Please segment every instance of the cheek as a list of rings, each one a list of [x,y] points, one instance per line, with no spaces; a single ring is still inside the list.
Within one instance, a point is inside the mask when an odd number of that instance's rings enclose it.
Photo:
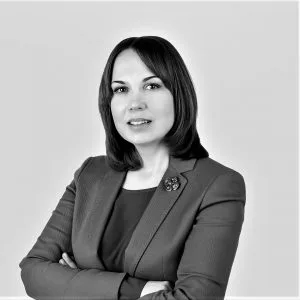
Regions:
[[[120,114],[121,114],[120,110],[120,106],[118,104],[117,106],[115,102],[111,102],[111,111],[113,119],[115,123],[118,122],[119,118],[120,120]]]
[[[161,117],[165,119],[165,120],[169,122],[173,120],[174,120],[174,110],[173,99],[170,99],[170,101],[166,102],[162,105],[161,106],[159,110],[160,112]]]

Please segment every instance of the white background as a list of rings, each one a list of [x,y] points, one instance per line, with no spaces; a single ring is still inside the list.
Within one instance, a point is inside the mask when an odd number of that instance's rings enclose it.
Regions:
[[[143,35],[159,35],[169,40],[180,52],[191,74],[198,96],[199,109],[197,125],[202,144],[210,152],[210,157],[238,171],[244,176],[247,192],[244,224],[226,295],[250,297],[298,296],[298,270],[298,159],[297,155],[298,95],[298,19],[296,2],[104,2],[0,3],[0,26],[1,172],[1,241],[0,296],[26,296],[20,276],[19,262],[29,251],[44,227],[67,185],[71,182],[74,172],[88,156],[105,154],[105,136],[97,105],[98,89],[105,63],[113,47],[124,38]]]

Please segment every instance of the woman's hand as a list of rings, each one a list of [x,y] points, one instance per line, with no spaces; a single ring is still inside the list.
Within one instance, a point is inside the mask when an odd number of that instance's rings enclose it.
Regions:
[[[172,288],[169,281],[148,281],[145,285],[141,293],[140,297],[144,296],[144,295],[148,294],[161,290],[171,290]]]
[[[65,251],[62,255],[62,257],[59,261],[60,264],[70,266],[68,267],[75,268],[76,270],[77,266],[74,262],[66,252]]]

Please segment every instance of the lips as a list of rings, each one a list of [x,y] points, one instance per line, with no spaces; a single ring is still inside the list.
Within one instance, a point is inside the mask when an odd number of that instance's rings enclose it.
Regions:
[[[147,123],[152,122],[152,120],[143,118],[133,118],[131,119],[126,123],[129,124],[132,122],[149,122]]]

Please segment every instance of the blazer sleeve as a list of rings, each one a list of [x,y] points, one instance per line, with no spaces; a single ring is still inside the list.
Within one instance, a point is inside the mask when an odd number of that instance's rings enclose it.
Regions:
[[[218,176],[213,181],[207,188],[202,201],[195,218],[193,226],[185,242],[183,253],[180,260],[177,271],[177,278],[173,290],[162,290],[145,295],[138,299],[146,300],[223,300],[224,298],[230,273],[238,245],[239,238],[244,218],[244,209],[246,201],[246,191],[244,179],[241,174],[233,170]]]
[[[69,252],[69,248],[71,244],[72,223],[73,215],[74,201],[76,193],[76,185],[81,174],[84,169],[91,161],[92,157],[88,157],[83,163],[80,168],[76,170],[73,181],[67,186],[63,195],[38,239],[27,255],[19,264],[21,271],[21,276],[27,295],[37,300],[46,299],[69,299],[67,300],[79,299],[98,300],[103,299],[108,300],[112,299],[117,300],[119,287],[126,273],[111,272],[98,269],[75,269],[59,264],[59,260],[63,252]]]
[[[130,276],[131,275],[127,274],[126,275],[120,286],[119,291],[119,300],[134,300],[139,298],[141,294],[144,287],[148,280],[146,280]]]

